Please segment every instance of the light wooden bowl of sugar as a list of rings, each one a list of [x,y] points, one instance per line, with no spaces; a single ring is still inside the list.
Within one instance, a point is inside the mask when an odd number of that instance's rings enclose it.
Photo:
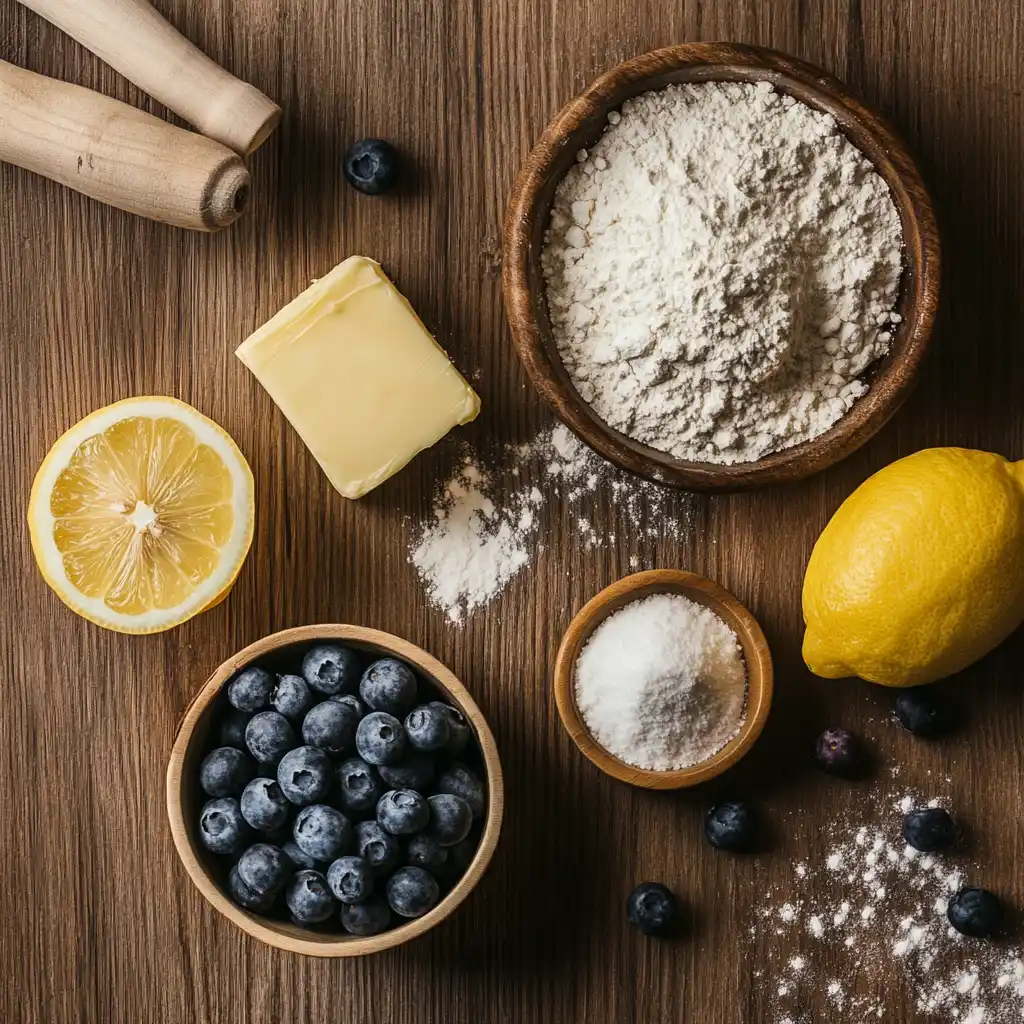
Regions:
[[[678,789],[693,786],[722,774],[749,751],[762,731],[770,709],[773,687],[773,669],[768,643],[754,616],[731,594],[716,583],[694,573],[680,570],[662,569],[637,573],[617,581],[593,597],[572,620],[563,638],[556,658],[554,688],[560,719],[578,749],[604,773],[631,785],[652,789]],[[638,768],[609,753],[591,734],[579,709],[576,696],[576,664],[585,646],[602,622],[631,603],[659,594],[678,594],[714,612],[737,636],[746,670],[746,715],[736,735],[711,757],[686,768],[660,771]]]

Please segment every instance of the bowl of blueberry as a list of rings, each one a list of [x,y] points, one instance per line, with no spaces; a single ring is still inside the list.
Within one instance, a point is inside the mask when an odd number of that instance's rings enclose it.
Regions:
[[[473,698],[449,670],[424,651],[391,634],[350,625],[319,625],[286,630],[252,644],[219,667],[188,707],[174,744],[167,774],[168,811],[175,846],[190,877],[210,903],[244,931],[273,946],[310,955],[335,957],[361,955],[393,947],[420,935],[450,915],[471,892],[487,868],[499,837],[503,808],[502,771],[493,737]]]

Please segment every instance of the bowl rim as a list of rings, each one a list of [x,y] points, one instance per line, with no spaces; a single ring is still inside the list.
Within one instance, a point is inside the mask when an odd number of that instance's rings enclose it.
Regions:
[[[687,788],[717,777],[745,756],[763,731],[771,706],[774,684],[773,665],[769,646],[758,621],[738,599],[718,583],[691,571],[672,569],[657,569],[631,574],[602,589],[577,612],[564,634],[555,661],[554,686],[556,704],[561,722],[578,749],[603,772],[625,783],[643,788],[663,790]],[[580,652],[593,633],[609,617],[631,602],[660,593],[679,593],[711,609],[737,634],[747,669],[746,718],[738,733],[712,757],[688,768],[660,771],[638,768],[609,753],[591,734],[576,704],[574,669]]]
[[[555,115],[528,156],[512,188],[504,219],[502,280],[506,314],[514,344],[536,390],[558,418],[595,451],[619,467],[661,484],[694,490],[731,491],[801,480],[834,464],[867,442],[889,421],[910,394],[927,349],[938,304],[941,274],[941,245],[932,201],[914,160],[898,134],[886,120],[862,104],[840,80],[820,68],[780,52],[746,44],[717,42],[680,44],[652,51],[624,61],[602,74]],[[897,326],[890,355],[875,364],[867,393],[823,435],[751,462],[726,465],[680,460],[625,435],[602,421],[578,393],[554,350],[545,314],[536,312],[545,299],[540,288],[534,291],[533,239],[538,218],[547,218],[551,203],[541,202],[541,193],[564,174],[557,166],[579,143],[575,133],[596,118],[591,135],[600,133],[603,115],[630,96],[670,84],[661,78],[693,68],[692,80],[770,81],[784,91],[795,90],[802,101],[834,115],[839,111],[849,123],[839,123],[843,134],[870,160],[889,186],[903,229],[903,271],[898,303],[903,319]]]
[[[488,868],[500,836],[504,807],[503,775],[495,740],[483,715],[467,689],[447,667],[423,649],[395,635],[367,627],[345,624],[319,624],[284,629],[254,642],[221,663],[190,701],[177,730],[166,770],[166,805],[173,843],[189,877],[208,902],[243,932],[277,949],[321,957],[343,957],[367,955],[398,946],[421,935],[449,917],[463,903]],[[453,889],[429,913],[373,937],[311,934],[286,922],[272,922],[233,903],[208,873],[193,842],[183,814],[184,766],[196,725],[227,681],[241,668],[283,647],[318,641],[337,640],[369,645],[410,662],[455,701],[472,726],[481,748],[488,784],[488,805],[480,842],[470,866]]]

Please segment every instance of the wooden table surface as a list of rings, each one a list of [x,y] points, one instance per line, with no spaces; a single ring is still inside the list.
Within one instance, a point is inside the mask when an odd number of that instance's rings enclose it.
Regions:
[[[5,574],[0,630],[0,758],[5,826],[0,833],[0,1019],[13,1022],[482,1022],[775,1022],[771,968],[806,936],[749,937],[752,911],[769,888],[788,891],[795,861],[820,855],[823,828],[866,807],[898,766],[900,784],[946,795],[973,830],[972,872],[1021,907],[1024,638],[1018,635],[947,689],[967,724],[945,743],[916,743],[890,721],[891,694],[861,683],[814,680],[800,662],[802,570],[816,536],[840,501],[873,470],[923,446],[954,443],[1024,456],[1024,347],[1024,16],[1015,0],[446,0],[158,0],[157,7],[213,57],[264,90],[285,109],[280,132],[253,157],[254,203],[234,228],[208,237],[137,220],[10,166],[0,166],[0,558]],[[856,456],[800,486],[732,497],[674,496],[665,514],[682,523],[677,535],[638,536],[602,485],[581,509],[618,541],[586,552],[558,501],[543,509],[543,552],[494,603],[455,628],[425,602],[406,549],[459,449],[445,443],[359,503],[340,499],[267,396],[233,356],[234,346],[316,276],[356,251],[380,259],[483,396],[483,415],[461,434],[485,453],[551,423],[517,363],[503,318],[499,281],[500,216],[517,167],[551,115],[597,73],[630,54],[700,38],[746,41],[782,49],[833,71],[902,130],[935,194],[948,268],[932,357],[915,396],[888,428]],[[441,657],[471,689],[494,727],[506,769],[508,808],[498,855],[476,893],[451,920],[407,947],[360,961],[317,961],[266,949],[219,918],[192,887],[174,853],[163,809],[163,774],[177,721],[190,696],[226,655],[275,629],[317,621],[357,622],[398,633]],[[129,395],[178,395],[227,427],[251,462],[257,483],[257,537],[236,589],[223,605],[164,635],[131,639],[76,619],[45,586],[34,565],[24,518],[33,473],[55,437],[90,410]],[[602,776],[572,748],[555,715],[550,673],[557,642],[575,609],[627,569],[632,556],[644,567],[681,566],[712,576],[737,594],[761,620],[776,658],[777,698],[764,738],[745,762],[719,782],[678,796],[633,791]],[[89,53],[13,1],[0,0],[0,58],[163,112]],[[416,173],[399,195],[379,200],[354,194],[340,175],[343,148],[361,135],[385,135],[408,154]],[[716,855],[700,835],[703,810],[725,793],[757,801],[772,824],[773,847],[757,859]],[[631,886],[657,878],[678,889],[694,912],[688,939],[664,945],[629,931],[622,907]],[[819,729],[839,722],[863,733],[879,755],[878,776],[851,786],[816,774],[807,751]],[[848,979],[852,991],[882,999],[892,1021],[919,1021],[905,977],[883,971]],[[857,1020],[807,995],[799,1020]]]

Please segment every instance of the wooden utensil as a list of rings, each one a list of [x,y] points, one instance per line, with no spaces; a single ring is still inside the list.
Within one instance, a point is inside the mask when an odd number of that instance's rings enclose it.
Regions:
[[[605,773],[628,784],[651,789],[676,789],[690,787],[720,775],[748,752],[762,731],[770,709],[773,687],[773,668],[768,644],[756,619],[734,596],[716,583],[692,572],[664,569],[641,572],[625,577],[601,591],[584,606],[571,622],[561,642],[555,664],[554,687],[557,709],[563,725],[580,751]],[[644,770],[623,762],[603,748],[590,733],[577,707],[574,676],[577,659],[590,637],[604,620],[630,603],[654,594],[679,594],[712,610],[735,632],[741,647],[747,671],[747,695],[746,718],[738,734],[721,750],[708,760],[687,768],[668,771]]]
[[[451,915],[477,885],[490,862],[499,838],[504,807],[503,776],[494,738],[478,706],[457,678],[431,655],[407,641],[387,633],[357,626],[330,624],[287,629],[257,641],[224,662],[207,681],[186,710],[173,745],[166,775],[167,807],[174,844],[186,870],[204,897],[223,915],[248,934],[272,946],[292,952],[323,957],[361,956],[401,945],[426,932]],[[414,666],[460,710],[472,728],[484,765],[489,796],[482,835],[471,865],[452,890],[427,914],[380,934],[366,938],[313,931],[251,913],[230,899],[223,888],[223,865],[219,873],[213,868],[218,860],[203,848],[196,834],[201,798],[198,783],[198,769],[208,748],[209,732],[219,709],[215,701],[223,686],[238,670],[256,662],[274,667],[285,659],[299,657],[305,648],[323,641],[337,641],[377,656],[394,656]]]
[[[146,0],[20,0],[25,5],[66,32],[146,92],[207,135],[244,156],[259,148],[280,121],[281,109],[256,88],[240,80],[215,63],[170,25]]]
[[[561,420],[592,448],[620,467],[660,483],[696,490],[720,491],[771,485],[801,479],[828,467],[853,452],[882,428],[909,395],[930,338],[939,295],[940,243],[931,200],[913,160],[892,127],[854,98],[840,81],[818,68],[772,50],[730,43],[676,45],[626,61],[600,77],[553,119],[526,161],[510,196],[504,227],[503,291],[513,341],[536,389]],[[901,218],[904,240],[904,269],[898,308],[903,320],[895,329],[890,354],[868,373],[869,391],[832,428],[819,437],[752,462],[726,466],[680,460],[634,440],[603,422],[575,389],[560,359],[549,321],[539,259],[555,190],[580,149],[591,147],[607,125],[607,115],[630,97],[674,83],[713,80],[767,82],[814,108],[832,114],[850,141],[867,156],[888,185]]]
[[[101,201],[127,211],[186,228],[209,231],[222,228],[236,219],[248,204],[250,177],[239,156],[216,141],[174,126],[140,110],[93,91],[30,72],[0,60],[0,159],[46,176]]]

